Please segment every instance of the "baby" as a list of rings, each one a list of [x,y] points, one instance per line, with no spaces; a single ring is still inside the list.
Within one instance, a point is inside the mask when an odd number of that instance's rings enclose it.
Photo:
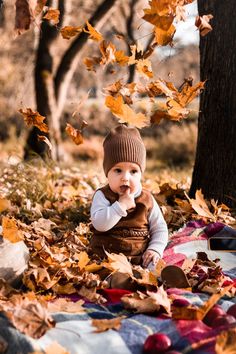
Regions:
[[[103,142],[104,154],[103,166],[108,184],[95,192],[91,207],[91,218],[93,235],[90,242],[90,246],[93,252],[101,257],[105,256],[105,250],[111,253],[122,253],[127,256],[131,263],[148,267],[153,267],[162,256],[168,240],[168,231],[167,226],[160,209],[156,201],[149,191],[142,188],[141,181],[142,174],[145,170],[146,158],[146,150],[138,130],[124,125],[119,125],[108,134]]]

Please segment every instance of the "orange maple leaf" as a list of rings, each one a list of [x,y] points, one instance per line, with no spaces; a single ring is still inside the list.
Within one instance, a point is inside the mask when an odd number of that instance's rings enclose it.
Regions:
[[[33,111],[31,108],[27,108],[25,109],[20,109],[19,111],[23,116],[24,120],[28,126],[34,125],[35,126],[40,130],[46,133],[49,131],[48,126],[43,122],[45,118],[45,117],[40,115],[37,111]]]
[[[103,39],[102,33],[98,32],[88,21],[86,22],[87,26],[88,29],[83,28],[84,32],[85,32],[90,34],[89,38],[96,41],[102,41]]]
[[[116,62],[120,65],[122,66],[127,64],[129,60],[129,57],[125,55],[123,50],[116,50],[114,54],[115,56]]]
[[[47,12],[43,17],[43,19],[49,20],[53,22],[55,25],[58,24],[59,20],[60,11],[58,9],[50,8],[49,8]]]
[[[65,130],[75,143],[77,145],[79,145],[83,143],[83,138],[81,130],[74,128],[73,126],[68,123],[67,124]]]
[[[4,238],[11,242],[12,243],[16,243],[23,240],[24,237],[23,236],[22,232],[19,230],[15,219],[10,218],[3,216],[2,223],[3,232],[2,233]]]
[[[175,26],[172,23],[169,28],[166,30],[161,29],[163,28],[155,27],[154,32],[155,36],[155,40],[158,45],[164,46],[172,42],[172,40],[176,30]]]
[[[77,35],[77,34],[82,32],[83,30],[84,29],[80,26],[75,27],[71,26],[67,26],[63,27],[60,31],[61,34],[64,39],[69,39]]]

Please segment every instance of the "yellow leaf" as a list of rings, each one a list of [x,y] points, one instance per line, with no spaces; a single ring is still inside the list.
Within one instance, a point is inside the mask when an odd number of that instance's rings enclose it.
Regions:
[[[109,108],[114,115],[121,114],[122,114],[122,108],[123,100],[121,95],[120,95],[117,97],[107,96],[105,101],[105,105]]]
[[[172,23],[171,26],[167,29],[169,30],[164,30],[160,28],[156,27],[155,28],[154,32],[155,36],[155,40],[158,45],[164,46],[172,42],[172,40],[176,30],[174,25]]]
[[[23,116],[24,120],[28,126],[34,125],[35,126],[40,130],[46,133],[49,131],[48,126],[43,122],[45,118],[45,117],[40,115],[37,111],[32,111],[32,109],[31,108],[28,108],[24,109],[20,109],[19,111]]]
[[[51,21],[55,24],[58,24],[59,20],[60,11],[57,9],[49,8],[47,12],[44,16],[43,19],[46,19]]]
[[[127,64],[129,60],[129,57],[125,55],[123,50],[118,50],[120,51],[115,51],[115,58],[117,63],[122,66]]]
[[[78,262],[78,266],[80,269],[80,270],[84,269],[86,265],[87,265],[90,260],[89,256],[88,255],[85,251],[81,252],[80,252],[78,256],[79,260]]]
[[[103,268],[103,266],[95,263],[90,264],[86,265],[84,269],[85,269],[85,271],[92,273],[96,272]]]
[[[7,217],[3,216],[2,221],[3,232],[2,233],[3,237],[12,243],[15,243],[23,240],[23,234],[19,231],[15,220]]]
[[[82,29],[85,30],[83,31],[90,34],[89,38],[96,41],[102,41],[103,39],[102,33],[98,32],[88,21],[86,22],[88,30],[84,29],[86,28]]]
[[[80,26],[75,27],[71,26],[67,26],[63,27],[60,31],[61,34],[64,39],[69,39],[77,35],[77,34],[82,32],[83,30],[84,29]]]
[[[0,198],[0,213],[4,211],[5,210],[9,209],[11,205],[10,201],[4,198]]]
[[[100,64],[100,58],[96,57],[91,57],[93,58],[87,57],[83,59],[83,62],[86,66],[88,71],[92,71],[96,72],[95,67],[96,65]]]
[[[127,104],[123,104],[122,107],[122,112],[123,113],[116,116],[120,118],[119,121],[121,123],[129,123],[129,124],[141,129],[142,128],[148,125],[149,125],[149,118],[147,117],[142,113],[135,113]]]
[[[104,65],[115,61],[116,60],[115,56],[115,52],[116,48],[115,47],[111,42],[107,43],[107,42],[103,40],[100,44],[99,48],[102,55],[102,57],[100,61],[100,64]]]
[[[133,275],[132,266],[125,255],[121,253],[120,254],[108,253],[106,250],[105,252],[108,258],[108,263],[102,263],[105,267],[112,270],[113,271],[118,271],[122,273],[128,274],[132,276]]]

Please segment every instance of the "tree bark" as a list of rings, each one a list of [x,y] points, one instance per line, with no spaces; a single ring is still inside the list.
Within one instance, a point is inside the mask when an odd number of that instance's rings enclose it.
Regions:
[[[211,22],[213,30],[204,37],[200,38],[200,76],[201,80],[206,80],[205,89],[201,95],[200,100],[200,108],[198,128],[198,137],[195,163],[193,173],[190,195],[194,196],[196,190],[201,188],[203,193],[206,198],[213,198],[232,207],[236,207],[236,87],[235,83],[236,79],[236,39],[235,35],[236,31],[235,10],[235,0],[198,0],[199,15],[212,14],[214,17]]]

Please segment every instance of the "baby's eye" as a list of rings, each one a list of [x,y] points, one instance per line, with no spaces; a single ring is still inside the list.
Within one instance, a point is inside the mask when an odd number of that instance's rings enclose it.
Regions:
[[[139,171],[136,169],[132,169],[131,172],[131,174],[135,174]]]
[[[117,168],[114,170],[116,173],[121,173],[122,172],[121,169]]]

